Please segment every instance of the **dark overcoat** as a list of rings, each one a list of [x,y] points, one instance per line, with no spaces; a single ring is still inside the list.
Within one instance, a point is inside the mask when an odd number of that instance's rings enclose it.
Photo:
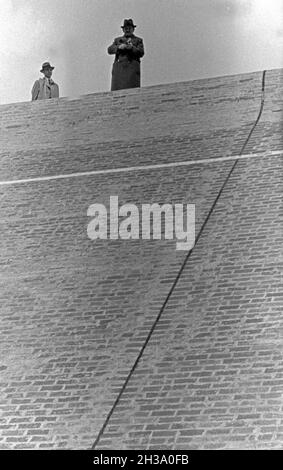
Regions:
[[[115,54],[115,59],[112,70],[111,91],[130,88],[140,87],[141,83],[140,74],[140,60],[144,53],[143,39],[132,34],[131,36],[123,36],[115,38],[113,43],[108,48],[108,54]],[[130,49],[119,50],[118,48],[122,43],[126,43],[130,41],[133,47]]]

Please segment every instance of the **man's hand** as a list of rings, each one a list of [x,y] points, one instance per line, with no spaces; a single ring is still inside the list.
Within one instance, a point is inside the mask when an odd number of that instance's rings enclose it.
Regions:
[[[122,44],[118,46],[119,51],[120,50],[124,50],[126,48],[126,44]]]

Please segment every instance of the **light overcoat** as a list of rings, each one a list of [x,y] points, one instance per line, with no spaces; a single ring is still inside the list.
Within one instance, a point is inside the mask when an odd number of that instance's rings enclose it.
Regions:
[[[37,100],[42,100],[52,98],[58,98],[59,96],[59,86],[51,79],[48,80],[46,77],[36,80],[35,82],[32,89],[32,101]]]

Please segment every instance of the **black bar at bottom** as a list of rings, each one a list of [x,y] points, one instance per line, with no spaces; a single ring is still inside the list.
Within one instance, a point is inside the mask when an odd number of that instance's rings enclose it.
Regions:
[[[200,469],[203,465],[209,469],[215,465],[219,468],[229,468],[230,465],[236,466],[240,469],[250,461],[253,465],[257,464],[270,466],[277,456],[274,451],[266,450],[257,451],[253,450],[194,450],[190,451],[184,450],[173,451],[167,450],[101,450],[97,451],[87,450],[28,450],[24,451],[8,450],[4,450],[0,452],[0,458],[1,468],[12,468],[14,464],[16,469],[25,467],[41,469],[50,467],[51,470],[58,468],[71,468],[87,469],[91,468],[94,470],[100,465],[106,469],[113,466],[118,469],[122,468],[126,469],[137,467],[141,469],[145,467],[169,468],[175,464],[181,468],[194,469]],[[3,463],[6,461],[7,466]]]

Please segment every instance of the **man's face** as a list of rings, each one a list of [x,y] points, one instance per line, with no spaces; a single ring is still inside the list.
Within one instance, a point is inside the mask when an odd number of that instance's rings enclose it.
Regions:
[[[44,68],[43,71],[45,77],[47,78],[51,78],[53,71],[51,68]]]
[[[123,29],[125,36],[132,35],[134,31],[134,27],[130,26],[125,26]]]

